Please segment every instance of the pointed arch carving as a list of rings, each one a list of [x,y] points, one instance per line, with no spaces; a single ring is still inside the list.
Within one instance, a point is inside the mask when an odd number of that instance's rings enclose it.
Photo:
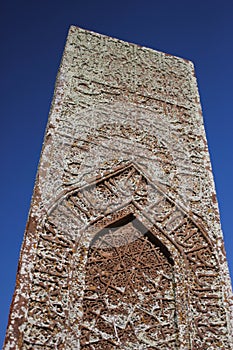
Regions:
[[[171,289],[174,293],[173,298],[175,321],[172,327],[173,334],[164,337],[164,349],[211,349],[213,338],[220,349],[227,348],[227,340],[224,336],[225,316],[222,306],[222,297],[218,271],[218,263],[215,257],[212,245],[201,221],[183,208],[180,204],[168,197],[159,184],[152,183],[148,177],[143,173],[138,165],[132,162],[92,180],[89,184],[80,188],[70,187],[61,194],[51,209],[44,223],[44,229],[40,236],[29,308],[29,315],[38,315],[36,322],[28,323],[24,333],[24,343],[26,344],[32,333],[38,335],[35,341],[37,345],[48,349],[65,343],[65,348],[92,349],[90,343],[98,336],[89,329],[89,335],[84,336],[87,325],[87,308],[85,301],[90,280],[91,259],[95,256],[95,246],[103,235],[113,239],[111,230],[126,238],[123,227],[130,223],[132,231],[141,243],[156,248],[159,256],[163,256],[165,266],[170,266],[172,273]],[[99,342],[110,343],[115,340],[109,348],[121,349],[124,337],[117,339],[116,325],[111,324],[111,332],[98,333]],[[162,341],[154,337],[143,338],[139,333],[133,341],[141,341],[143,349],[163,349]],[[66,325],[67,335],[60,333],[59,322]],[[52,320],[49,325],[42,320]],[[154,252],[154,260],[159,257]],[[130,345],[124,345],[126,349],[130,349]],[[45,253],[49,248],[50,254]],[[147,228],[145,233],[142,228]],[[139,228],[135,230],[135,225]]]

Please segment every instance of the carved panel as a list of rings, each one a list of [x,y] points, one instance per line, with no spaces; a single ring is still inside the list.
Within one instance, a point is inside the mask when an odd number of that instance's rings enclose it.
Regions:
[[[140,170],[136,164],[129,164],[110,173],[107,172],[92,183],[80,189],[72,189],[52,208],[45,226],[44,232],[40,234],[29,305],[28,324],[24,331],[24,344],[31,343],[49,348],[60,345],[66,348],[97,349],[106,348],[138,348],[141,343],[144,349],[179,349],[196,348],[204,350],[211,349],[213,342],[221,349],[229,349],[226,333],[226,317],[223,306],[218,263],[215,257],[211,243],[200,221],[185,211],[163,192],[159,185],[154,185]],[[73,335],[65,336],[71,326]],[[75,232],[66,230],[73,225]],[[181,333],[182,328],[186,328],[185,334]]]

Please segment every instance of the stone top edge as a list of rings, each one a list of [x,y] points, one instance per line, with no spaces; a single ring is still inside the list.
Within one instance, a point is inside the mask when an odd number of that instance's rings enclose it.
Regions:
[[[131,46],[135,46],[147,51],[149,51],[164,55],[178,60],[183,62],[181,63],[187,63],[185,64],[190,65],[194,70],[194,64],[191,60],[181,57],[164,52],[158,50],[143,46],[142,45],[126,41],[122,39],[115,38],[108,35],[99,33],[91,30],[85,29],[75,25],[71,25],[69,29],[69,34],[67,35],[74,34],[75,30],[77,33],[80,32],[89,33],[93,35],[103,37],[108,38],[112,40],[117,42],[121,42],[123,44],[127,44]]]

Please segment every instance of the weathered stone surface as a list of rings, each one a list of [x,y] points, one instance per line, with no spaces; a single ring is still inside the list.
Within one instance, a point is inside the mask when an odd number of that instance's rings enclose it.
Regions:
[[[45,137],[29,219],[22,248],[16,285],[4,349],[165,349],[232,350],[232,296],[207,145],[193,64],[189,61],[77,28],[71,26],[59,73]]]

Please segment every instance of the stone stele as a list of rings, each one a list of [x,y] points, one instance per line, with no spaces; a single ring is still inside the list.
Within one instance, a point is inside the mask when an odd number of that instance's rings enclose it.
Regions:
[[[16,286],[11,308],[4,349],[42,350],[49,349],[85,350],[132,349],[232,350],[232,294],[221,229],[215,191],[194,68],[190,61],[72,26],[69,32],[57,80],[46,132],[28,221],[20,257]]]

